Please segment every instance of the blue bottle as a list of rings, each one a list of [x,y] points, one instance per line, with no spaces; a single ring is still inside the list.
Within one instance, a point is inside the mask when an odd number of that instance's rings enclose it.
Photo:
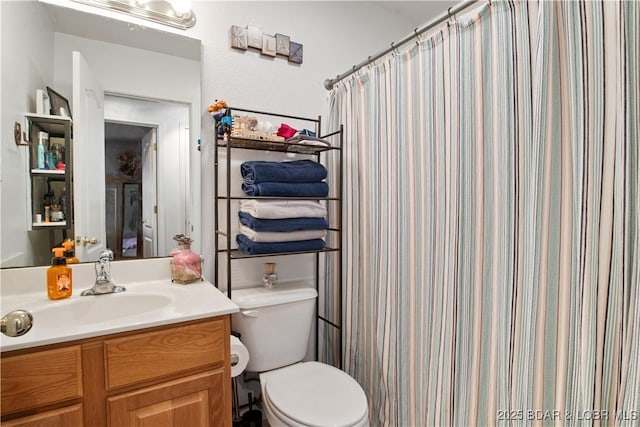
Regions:
[[[38,138],[37,155],[37,169],[45,169],[45,143],[48,139],[48,134],[44,132],[39,132]]]
[[[37,149],[37,165],[38,169],[45,169],[45,151],[44,146],[41,141],[39,141]]]

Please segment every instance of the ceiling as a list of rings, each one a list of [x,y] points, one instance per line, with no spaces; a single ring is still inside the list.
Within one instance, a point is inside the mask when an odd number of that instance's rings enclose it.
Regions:
[[[187,36],[182,32],[169,28],[155,29],[159,25],[152,23],[136,24],[136,19],[130,18],[131,22],[125,22],[114,12],[101,12],[107,16],[101,16],[89,12],[92,8],[69,0],[40,0],[47,5],[55,27],[55,31],[82,37],[114,43],[200,61],[201,57],[201,46],[200,41]],[[383,8],[387,13],[407,22],[408,34],[412,28],[418,28],[444,13],[447,9],[460,3],[460,1],[431,0],[393,1],[364,1],[368,6]],[[109,15],[118,16],[118,20],[109,16]]]
[[[105,140],[110,141],[110,140],[128,143],[139,143],[146,134],[152,129],[151,127],[136,125],[113,122],[105,122]]]
[[[98,10],[102,15],[96,13],[91,7],[67,0],[39,0],[47,5],[49,13],[54,24],[55,31],[80,37],[118,44],[198,61],[201,59],[201,41],[187,36],[170,27],[159,29],[155,29],[159,24],[143,22],[144,25],[136,24],[141,21],[136,18],[123,18],[116,12]]]

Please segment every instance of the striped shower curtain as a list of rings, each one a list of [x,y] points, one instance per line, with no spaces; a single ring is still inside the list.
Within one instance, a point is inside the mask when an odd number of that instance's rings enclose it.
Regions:
[[[640,79],[640,5],[634,1],[494,1],[443,25],[436,33],[337,84],[330,94],[332,122],[345,124],[343,323],[344,367],[366,390],[372,426],[613,425],[640,426],[640,178],[638,158]]]

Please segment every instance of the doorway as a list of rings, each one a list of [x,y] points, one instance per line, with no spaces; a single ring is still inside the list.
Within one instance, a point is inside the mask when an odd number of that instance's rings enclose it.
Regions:
[[[113,250],[115,259],[130,259],[157,256],[155,233],[157,218],[155,179],[156,173],[157,128],[129,123],[105,121],[105,142],[106,232],[107,246]]]
[[[167,256],[175,246],[173,238],[176,234],[189,234],[190,199],[189,106],[183,103],[113,94],[105,94],[104,104],[105,108],[104,121],[112,126],[126,126],[120,134],[126,134],[127,128],[131,132],[137,132],[136,139],[142,140],[140,151],[136,148],[136,153],[140,153],[141,192],[136,195],[142,202],[139,218],[141,222],[136,228],[136,246],[135,257],[145,257]],[[140,228],[142,232],[142,242],[137,241]],[[121,252],[123,256],[133,254],[133,249],[127,253]],[[115,195],[115,190],[108,198],[121,197]],[[128,187],[132,196],[135,187]],[[116,243],[123,242],[116,236]],[[124,243],[133,244],[133,239]]]

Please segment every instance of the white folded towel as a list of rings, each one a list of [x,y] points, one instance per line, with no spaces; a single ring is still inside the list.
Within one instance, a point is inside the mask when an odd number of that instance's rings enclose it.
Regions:
[[[240,223],[239,227],[240,233],[244,234],[246,237],[255,242],[279,242],[298,241],[316,239],[321,239],[326,237],[326,230],[303,230],[287,232],[256,231]]]
[[[249,214],[255,218],[266,219],[280,219],[305,217],[316,218],[326,218],[327,214],[327,209],[317,201],[309,200],[271,200],[249,199],[240,201],[240,210]]]

